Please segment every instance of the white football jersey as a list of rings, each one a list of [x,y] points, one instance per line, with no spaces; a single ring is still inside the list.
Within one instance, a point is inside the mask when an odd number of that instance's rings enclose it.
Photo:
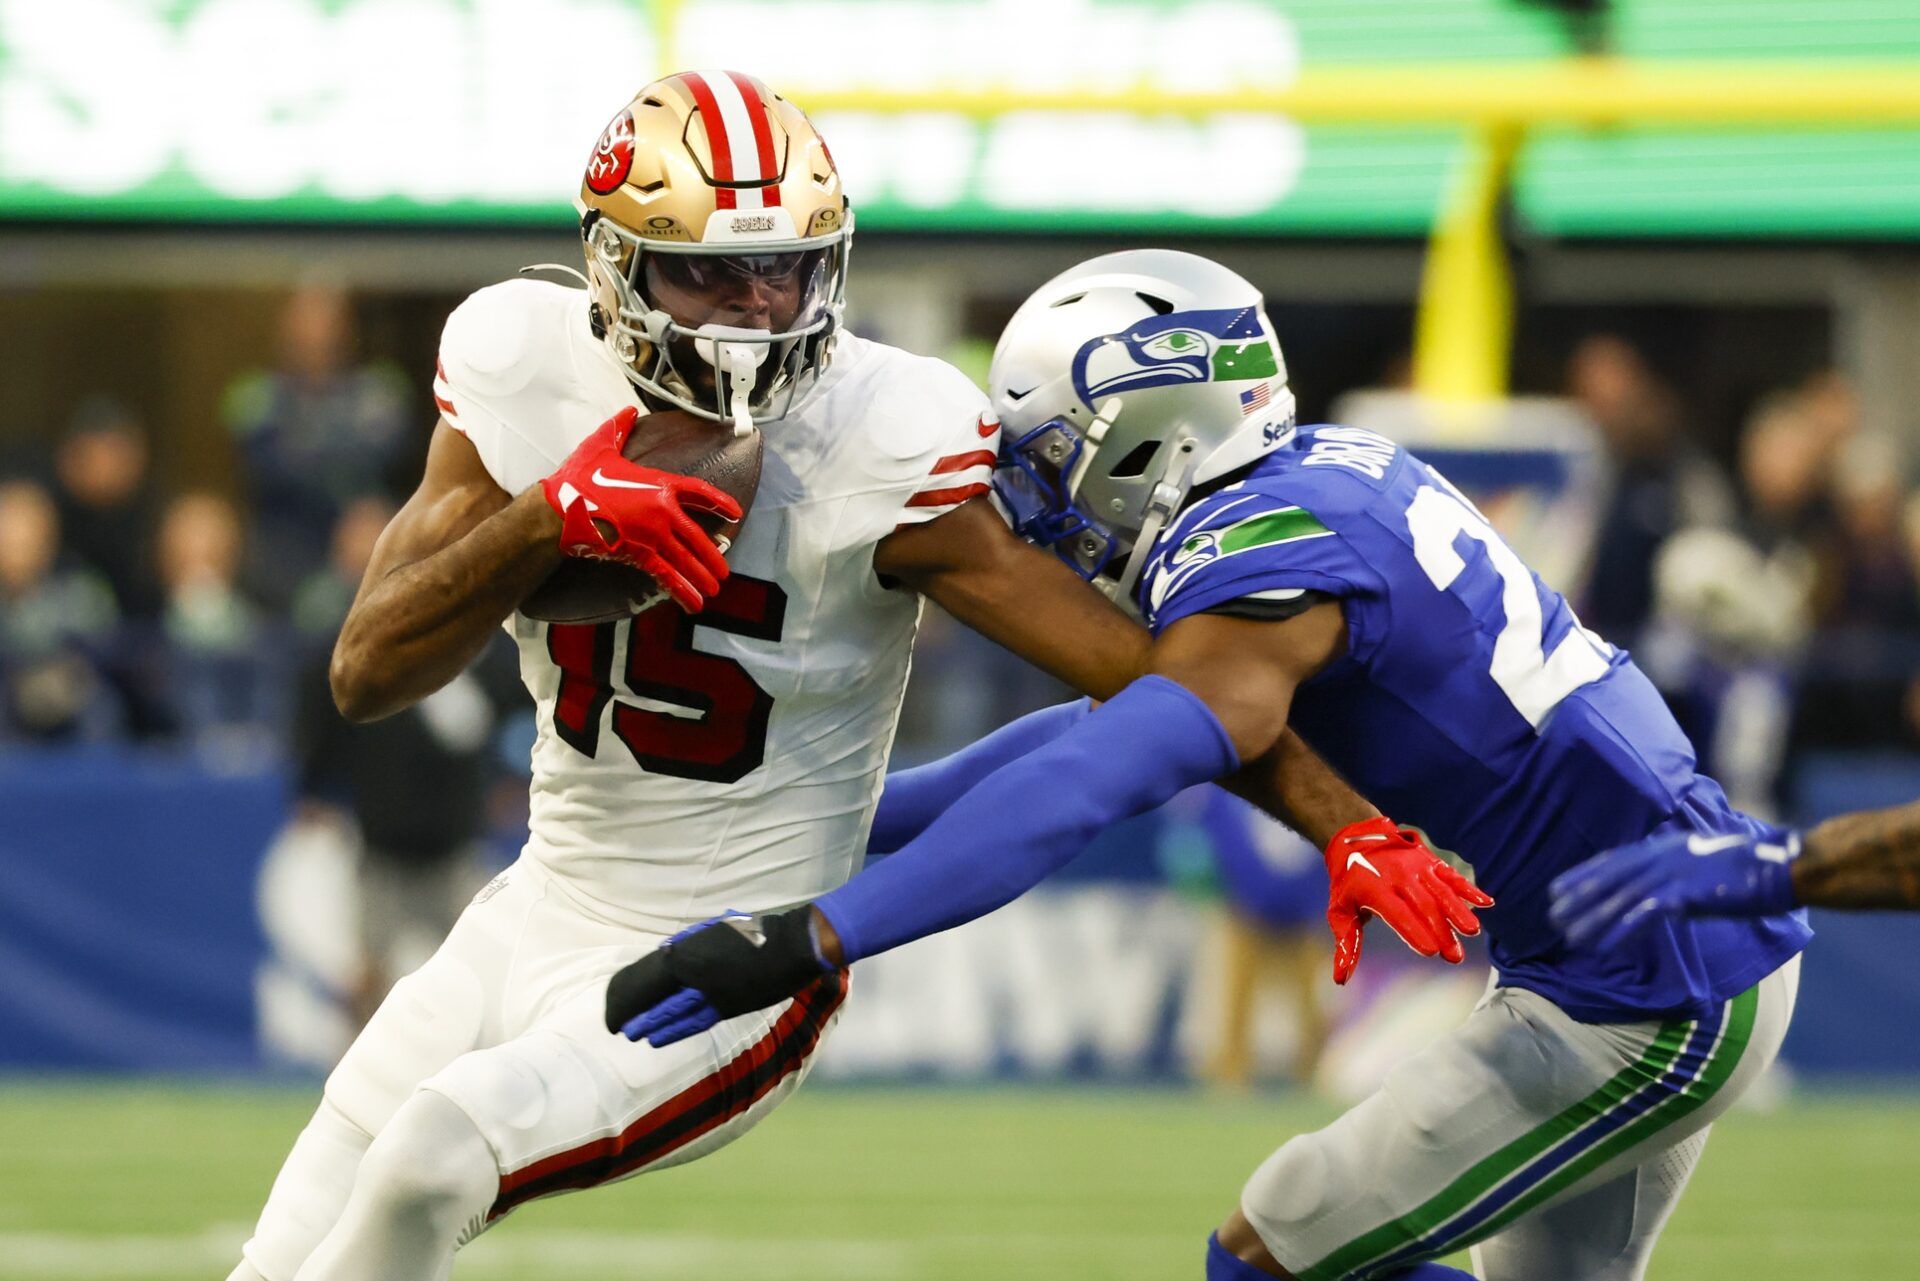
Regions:
[[[843,333],[821,381],[785,418],[761,424],[766,447],[759,490],[728,560],[733,574],[698,616],[666,603],[623,623],[551,626],[514,614],[507,624],[519,648],[522,677],[538,704],[538,737],[533,754],[529,854],[618,919],[663,932],[731,908],[757,912],[806,900],[841,884],[860,864],[893,737],[921,605],[916,593],[884,586],[872,566],[876,543],[901,526],[933,518],[988,490],[999,430],[983,394],[952,366]],[[467,436],[501,489],[516,495],[551,473],[583,438],[637,395],[614,357],[591,331],[584,292],[544,281],[514,280],[477,291],[448,318],[433,392],[447,422]]]

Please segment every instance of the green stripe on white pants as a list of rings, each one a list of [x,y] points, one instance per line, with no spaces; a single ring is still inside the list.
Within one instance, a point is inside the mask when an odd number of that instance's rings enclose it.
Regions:
[[[1582,1024],[1533,992],[1496,986],[1461,1027],[1394,1069],[1381,1089],[1327,1128],[1287,1143],[1252,1176],[1242,1197],[1242,1210],[1278,1260],[1303,1281],[1336,1281],[1384,1273],[1479,1241],[1487,1281],[1634,1281],[1703,1144],[1691,1142],[1773,1061],[1790,1019],[1799,966],[1795,960],[1700,1023]],[[1551,1208],[1578,1197],[1589,1211],[1581,1216],[1556,1215]]]

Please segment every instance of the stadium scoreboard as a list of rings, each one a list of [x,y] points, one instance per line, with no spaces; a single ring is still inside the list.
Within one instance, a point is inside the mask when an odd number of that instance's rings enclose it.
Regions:
[[[1567,40],[1550,12],[1505,0],[851,0],[551,0],[71,0],[0,0],[0,221],[564,225],[584,154],[614,105],[667,64],[740,66],[807,103],[809,93],[1078,88],[1178,93],[1290,84],[1307,68],[1542,60],[1564,55]],[[1431,227],[1466,135],[1456,126],[1308,125],[1268,112],[1003,111],[913,110],[817,111],[868,229],[1419,236]],[[1566,236],[1920,237],[1920,128],[1541,128],[1530,133],[1513,188],[1517,211],[1536,231]],[[1920,6],[1909,0],[1748,0],[1619,0],[1613,28],[1616,53],[1630,59],[1920,59]]]

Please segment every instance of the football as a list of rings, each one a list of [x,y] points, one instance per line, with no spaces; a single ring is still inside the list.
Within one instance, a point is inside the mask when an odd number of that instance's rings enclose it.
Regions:
[[[744,514],[750,510],[761,475],[764,441],[758,429],[737,437],[729,424],[705,419],[683,410],[665,410],[640,418],[622,451],[626,458],[654,469],[704,480],[736,499]],[[569,557],[521,603],[520,612],[533,620],[560,623],[595,623],[626,618],[668,599],[648,573],[617,562]],[[694,519],[720,542],[723,551],[737,536],[741,523],[691,509]]]

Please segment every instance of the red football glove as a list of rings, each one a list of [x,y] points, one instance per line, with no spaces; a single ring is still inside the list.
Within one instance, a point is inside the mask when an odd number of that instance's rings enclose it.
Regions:
[[[714,540],[685,511],[690,507],[737,522],[743,513],[734,499],[706,482],[645,467],[626,459],[621,452],[639,417],[637,408],[623,408],[582,441],[560,467],[541,483],[546,500],[562,517],[561,549],[566,555],[618,561],[647,573],[688,612],[698,612],[730,571]]]
[[[1324,851],[1331,884],[1327,918],[1335,938],[1334,980],[1345,985],[1359,963],[1364,925],[1377,915],[1421,956],[1443,956],[1450,963],[1460,963],[1465,956],[1457,935],[1476,936],[1481,928],[1471,908],[1492,906],[1495,901],[1431,851],[1415,830],[1397,827],[1390,819],[1380,817],[1349,825],[1336,834]]]

